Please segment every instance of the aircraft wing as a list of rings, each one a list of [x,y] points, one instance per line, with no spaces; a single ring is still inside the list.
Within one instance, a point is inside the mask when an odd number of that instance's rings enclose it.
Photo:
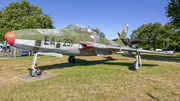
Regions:
[[[118,52],[122,53],[124,51],[120,51],[120,47],[116,46],[118,47],[114,46],[112,46],[99,43],[93,42],[84,41],[80,41],[79,43],[80,47],[79,45],[79,50],[89,51],[93,51],[98,55],[96,56],[110,55],[113,53],[111,52]]]
[[[86,50],[84,49],[93,50],[91,49],[95,50],[93,49],[102,50],[118,50],[121,48],[118,46],[112,46],[99,43],[86,41],[80,41],[79,44],[83,47],[79,47],[79,50]]]
[[[135,49],[125,46],[124,47],[120,47],[121,50],[124,51],[137,52],[146,53],[159,54],[169,54],[171,53],[162,52],[152,51],[141,49]]]
[[[169,54],[171,53],[160,52],[152,51],[141,49],[135,49],[125,46],[121,47],[117,46],[112,46],[99,43],[86,41],[80,41],[79,44],[83,46],[78,48],[80,49],[79,50],[95,51],[98,56],[101,54],[102,55],[109,55],[113,53],[111,52],[120,53],[120,54],[124,53],[123,51],[138,52],[146,53],[161,54]]]

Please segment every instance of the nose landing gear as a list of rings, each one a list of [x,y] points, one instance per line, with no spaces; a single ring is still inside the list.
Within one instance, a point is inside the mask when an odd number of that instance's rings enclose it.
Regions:
[[[30,69],[30,76],[33,77],[40,75],[40,73],[39,68],[35,67],[34,69]]]
[[[38,53],[36,53],[34,58],[33,63],[30,70],[30,76],[33,77],[40,75],[40,72],[38,67],[37,69],[37,63],[35,62],[39,59],[37,57]]]

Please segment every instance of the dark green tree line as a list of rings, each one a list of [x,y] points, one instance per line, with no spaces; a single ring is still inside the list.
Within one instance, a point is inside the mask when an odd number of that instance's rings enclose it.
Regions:
[[[131,37],[131,38],[142,39],[147,41],[142,44],[140,42],[137,46],[144,48],[154,48],[154,51],[157,48],[166,48],[170,45],[174,47],[174,53],[176,49],[176,46],[178,46],[180,47],[180,13],[180,0],[170,0],[170,2],[168,2],[168,7],[165,7],[166,11],[166,12],[164,13],[168,15],[166,16],[170,18],[170,22],[167,22],[163,27],[161,23],[157,23],[157,22],[153,24],[152,23],[146,24],[144,24],[140,27],[132,32]]]
[[[169,28],[170,36],[170,42],[171,40],[170,45],[172,45],[174,48],[174,52],[176,49],[175,45],[176,46],[178,45],[180,48],[180,0],[170,0],[170,2],[168,2],[168,7],[165,7],[167,16],[168,17],[170,18]]]
[[[175,29],[174,25],[172,23],[168,22],[169,23],[166,23],[164,27],[167,29],[167,32],[169,44],[170,45],[174,47],[174,53],[176,50],[176,46],[179,45],[180,47],[180,35],[178,35],[178,33],[177,29]]]
[[[53,19],[48,15],[44,13],[43,12],[41,8],[40,8],[36,5],[30,5],[29,1],[23,0],[20,2],[12,2],[7,6],[1,10],[0,11],[0,39],[1,41],[4,40],[4,36],[7,32],[15,30],[26,29],[44,28],[50,28],[48,29],[56,28],[53,25],[54,22],[50,19]]]
[[[132,32],[131,37],[133,39],[140,39],[147,40],[143,43],[139,43],[137,46],[139,47],[146,48],[154,48],[154,50],[157,48],[162,48],[167,46],[167,41],[168,43],[167,39],[168,35],[167,34],[167,30],[164,26],[163,27],[161,23],[156,22],[153,24],[154,23],[144,24],[140,27]]]
[[[180,0],[170,0],[170,2],[168,2],[168,7],[165,7],[165,8],[167,12],[166,11],[167,17],[169,17],[172,24],[175,29],[179,29],[180,27]]]
[[[180,36],[178,36],[178,32],[174,27],[172,24],[173,23],[168,22],[163,26],[159,23],[155,22],[157,23],[151,24],[153,23],[145,24],[144,24],[140,27],[132,32],[131,37],[133,39],[140,39],[147,40],[143,43],[141,43],[137,44],[138,47],[147,48],[154,48],[154,50],[157,48],[166,48],[170,45],[172,45],[174,47],[174,51],[176,50],[175,47],[176,49],[175,45],[176,47],[179,43]]]

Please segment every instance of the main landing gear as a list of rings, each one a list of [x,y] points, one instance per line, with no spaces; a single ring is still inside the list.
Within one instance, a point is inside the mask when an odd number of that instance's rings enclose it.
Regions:
[[[134,61],[132,69],[135,71],[135,70],[139,69],[139,65],[138,60],[139,60],[141,66],[142,66],[141,58],[140,53],[141,52],[136,52],[136,56],[134,57],[136,57],[136,61]],[[139,56],[139,59],[138,58]]]
[[[40,72],[38,67],[37,69],[37,63],[35,62],[39,59],[37,57],[38,53],[36,53],[34,58],[33,63],[30,70],[30,76],[33,77],[40,75]]]
[[[71,63],[75,63],[75,57],[73,56],[69,56],[68,61]]]

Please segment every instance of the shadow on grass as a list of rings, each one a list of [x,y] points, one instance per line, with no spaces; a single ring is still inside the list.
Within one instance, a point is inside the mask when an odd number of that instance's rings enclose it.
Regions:
[[[159,99],[155,97],[148,93],[145,93],[155,100],[159,101]]]
[[[147,55],[149,54],[141,54],[141,59],[154,60],[161,61],[172,62],[176,62],[180,63],[180,55],[179,54],[177,55],[166,55],[152,54]],[[130,57],[135,58],[134,55],[122,55],[126,57]],[[133,54],[135,54],[134,52]]]
[[[128,63],[114,62],[106,62],[109,61],[113,61],[118,59],[113,59],[113,58],[109,56],[105,59],[107,60],[101,60],[89,61],[81,59],[76,59],[76,62],[74,63],[68,63],[70,62],[63,63],[50,65],[37,67],[41,70],[42,73],[44,70],[55,69],[61,69],[70,67],[77,66],[77,65],[80,66],[87,66],[91,65],[104,64],[111,65],[115,65],[120,66],[118,65],[123,66],[127,66],[129,70],[132,70],[133,63]],[[156,66],[158,65],[147,64],[142,65],[145,66],[149,66],[151,67]]]

